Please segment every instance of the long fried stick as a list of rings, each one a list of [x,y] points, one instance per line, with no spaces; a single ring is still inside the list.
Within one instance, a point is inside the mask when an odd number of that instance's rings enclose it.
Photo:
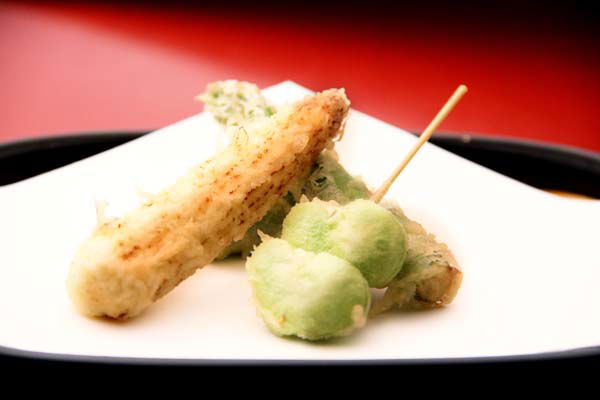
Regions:
[[[220,252],[234,240],[240,240],[251,225],[260,220],[279,198],[289,190],[295,178],[309,169],[322,149],[332,146],[332,140],[339,134],[349,108],[349,102],[343,90],[332,89],[306,98],[287,110],[283,110],[263,124],[248,128],[256,131],[240,135],[232,144],[212,159],[193,168],[170,187],[154,196],[140,207],[120,218],[109,221],[97,227],[90,238],[81,245],[72,263],[67,282],[69,294],[79,311],[90,316],[104,316],[121,319],[136,316],[200,268],[211,262]]]

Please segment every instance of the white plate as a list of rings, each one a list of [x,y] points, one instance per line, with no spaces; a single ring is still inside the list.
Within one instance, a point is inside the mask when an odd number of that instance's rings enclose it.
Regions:
[[[199,114],[103,153],[22,182],[0,188],[0,346],[21,350],[69,355],[218,360],[388,360],[520,355],[596,346],[600,344],[600,298],[595,294],[600,280],[600,257],[596,257],[600,227],[600,201],[572,201],[549,195],[470,162],[430,144],[425,145],[387,195],[398,200],[410,218],[416,219],[451,247],[464,271],[463,285],[454,303],[447,308],[424,312],[393,312],[371,321],[366,328],[347,338],[318,344],[272,336],[257,316],[241,260],[209,264],[136,319],[123,323],[89,319],[76,314],[65,291],[65,280],[71,258],[79,244],[91,231],[95,223],[94,199],[109,201],[108,214],[118,214],[138,203],[136,189],[155,191],[167,185],[188,168],[212,155],[218,144],[218,127],[209,114]],[[414,142],[413,135],[353,110],[342,142],[336,145],[342,162],[352,174],[361,175],[373,188],[382,182]],[[309,91],[289,81],[264,90],[267,97],[276,103],[297,100]]]

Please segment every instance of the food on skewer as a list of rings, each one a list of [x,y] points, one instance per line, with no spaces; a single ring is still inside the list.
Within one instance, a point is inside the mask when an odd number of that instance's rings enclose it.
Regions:
[[[380,204],[390,210],[401,222],[407,234],[407,253],[401,273],[390,283],[382,300],[374,305],[374,314],[395,307],[436,307],[450,304],[456,295],[462,279],[462,273],[451,251],[445,244],[438,242],[433,234],[429,233],[417,222],[408,218],[396,203],[385,201]],[[317,198],[324,201],[333,200],[342,205],[357,199],[369,199],[373,195],[361,179],[351,176],[337,160],[335,152],[326,150],[318,157],[309,177],[302,181],[301,193],[311,200]],[[246,124],[237,110],[251,110],[255,108],[274,110],[273,106],[269,105],[256,86],[245,82],[235,85],[229,81],[213,83],[202,98],[207,104],[208,109],[215,114],[220,121],[232,120],[239,124]],[[278,238],[281,231],[281,225],[287,212],[299,199],[299,195],[295,192],[287,195],[283,200],[246,234],[243,240],[234,243],[226,255],[240,253],[245,257],[260,241],[257,230]],[[231,105],[223,100],[217,109],[207,101],[210,93],[227,93],[227,97],[218,97],[236,103]],[[267,113],[254,112],[246,114],[260,115],[264,118]],[[253,100],[245,102],[246,97]],[[246,95],[249,90],[253,95]],[[238,113],[235,118],[230,115]]]
[[[245,256],[255,247],[246,264],[259,312],[272,333],[316,340],[345,335],[364,325],[371,308],[370,287],[387,288],[384,296],[370,311],[375,314],[394,307],[434,307],[450,304],[460,287],[462,275],[450,250],[392,203],[377,204],[402,167],[373,196],[362,181],[349,175],[338,162],[332,147],[332,140],[340,133],[350,105],[343,90],[330,90],[310,97],[278,112],[263,99],[257,86],[233,81],[213,84],[201,98],[231,135],[232,143],[214,158],[192,169],[169,188],[151,197],[139,208],[120,218],[99,223],[91,238],[82,244],[71,266],[67,283],[70,296],[79,310],[86,315],[125,319],[137,315],[198,269],[216,258],[238,253]],[[261,233],[282,238],[269,238],[261,243]]]
[[[438,244],[433,236],[429,236],[419,225],[407,226],[407,228],[417,232],[413,238],[425,238],[421,243],[413,241],[413,251],[420,255],[424,255],[426,250],[429,256],[425,261],[417,259],[414,263],[408,265],[390,285],[382,302],[378,303],[373,313],[384,311],[394,305],[402,306],[406,304],[413,306],[437,307],[449,304],[455,297],[462,281],[462,273],[457,267],[456,261],[446,245]],[[402,161],[388,178],[371,197],[371,201],[380,202],[399,175],[418,151],[429,138],[468,90],[464,84],[459,86],[425,129],[421,136]],[[396,211],[400,218],[401,212]]]
[[[406,233],[401,223],[390,211],[369,200],[360,199],[341,205],[334,201],[325,202],[316,198],[309,202],[301,202],[294,206],[283,222],[282,238],[294,246],[311,252],[327,252],[347,261],[359,269],[368,282],[370,287],[383,288],[400,273],[407,253],[407,244]]]
[[[358,269],[371,287],[388,287],[383,299],[376,307],[375,312],[385,311],[395,305],[440,306],[452,301],[461,283],[462,273],[449,263],[455,260],[445,245],[440,245],[417,224],[412,224],[398,208],[394,213],[378,204],[399,174],[466,91],[466,87],[460,86],[427,128],[415,146],[382,187],[372,195],[370,200],[361,199],[353,200],[343,205],[333,200],[326,202],[316,197],[310,202],[306,199],[293,207],[283,222],[282,240],[278,240],[275,248],[272,239],[259,245],[245,265],[252,277],[250,281],[260,314],[269,328],[276,334],[297,336],[316,340],[324,337],[310,337],[298,329],[283,330],[287,313],[293,316],[294,323],[301,320],[320,321],[320,309],[313,305],[321,302],[313,299],[311,294],[321,292],[310,285],[316,276],[307,272],[305,263],[293,259],[306,253],[293,254],[293,249],[301,249],[314,254],[329,254],[339,257]],[[331,178],[319,177],[313,181],[323,192],[322,197],[336,195],[346,201],[350,196],[360,196],[365,188],[352,183],[354,179],[341,168],[336,168],[334,163],[329,163],[329,170],[337,172]],[[344,288],[344,277],[341,273],[331,274],[325,272],[319,278],[322,285],[327,288]],[[404,272],[403,267],[407,252],[407,235],[403,224],[407,225],[413,234],[413,261]],[[303,308],[299,311],[294,308],[308,298],[313,307]],[[333,314],[319,323],[324,325],[334,320],[337,315]],[[440,265],[440,261],[445,261],[443,255],[452,260],[446,265]],[[342,299],[350,293],[335,294]],[[271,311],[277,304],[277,311],[274,316]],[[316,173],[322,173],[325,168],[320,168]],[[345,191],[349,196],[338,196]]]
[[[241,239],[249,228],[263,217],[276,202],[291,189],[295,179],[307,173],[322,150],[328,147],[339,133],[348,112],[349,102],[343,90],[332,89],[306,98],[293,106],[279,111],[275,116],[248,127],[237,135],[229,146],[211,159],[193,168],[170,187],[155,195],[141,206],[122,217],[100,224],[78,250],[70,269],[67,283],[69,294],[79,311],[87,315],[126,319],[137,315],[196,271],[216,258],[232,241]]]
[[[379,204],[393,213],[405,229],[407,241],[407,252],[404,264],[399,274],[389,284],[383,299],[374,303],[372,314],[376,314],[394,307],[409,307],[413,308],[442,306],[450,304],[456,295],[461,284],[462,274],[459,265],[448,246],[440,242],[419,223],[407,217],[400,207],[394,202],[385,200]],[[337,174],[346,173],[344,180],[346,184],[342,187],[335,186],[336,180],[330,178],[321,182],[327,182],[322,192],[317,189],[310,192],[312,198],[316,198],[326,201],[333,200],[337,201],[357,195],[353,188],[349,193],[345,188],[350,187],[355,188],[365,184],[358,178],[352,177],[338,164]],[[365,187],[364,191],[360,197],[366,199],[371,197],[371,192]],[[342,200],[341,204],[347,203]]]
[[[368,284],[359,271],[347,261],[325,252],[313,253],[294,247],[282,239],[266,238],[247,260],[246,268],[253,291],[258,312],[271,332],[280,336],[296,336],[309,340],[318,340],[347,335],[365,324],[370,306],[371,296]]]

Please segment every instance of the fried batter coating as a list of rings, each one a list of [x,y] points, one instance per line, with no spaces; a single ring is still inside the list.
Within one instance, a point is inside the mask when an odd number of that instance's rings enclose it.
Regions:
[[[367,281],[370,287],[381,288],[385,287],[401,272],[407,252],[407,242],[405,229],[392,212],[369,200],[360,199],[341,205],[334,201],[325,202],[316,198],[311,201],[301,202],[294,206],[283,222],[282,238],[295,247],[316,253],[326,252],[349,262],[360,271]]]
[[[303,250],[293,246],[283,239],[266,238],[253,252],[246,262],[246,268],[253,291],[257,311],[271,332],[280,336],[296,336],[309,340],[319,340],[348,335],[366,323],[371,301],[369,285],[359,270],[347,261],[326,252],[317,253]]]
[[[407,233],[408,245],[408,253],[402,269],[396,278],[390,282],[383,298],[374,304],[372,312],[374,316],[393,307],[424,308],[433,308],[448,305],[453,301],[460,287],[462,280],[462,273],[454,256],[446,244],[439,242],[433,234],[429,233],[418,223],[408,218],[398,206],[392,203],[382,204],[399,218]]]
[[[261,123],[249,126],[236,137],[232,144],[211,159],[193,168],[168,188],[154,196],[140,207],[122,217],[100,224],[79,249],[72,263],[67,281],[68,292],[77,309],[85,315],[124,319],[136,316],[200,268],[211,262],[233,241],[241,239],[249,228],[263,217],[272,206],[289,190],[297,177],[308,171],[322,150],[332,145],[332,140],[339,134],[349,108],[349,102],[343,90],[332,89],[308,97]]]
[[[456,260],[447,245],[438,241],[433,234],[428,233],[421,224],[408,218],[396,203],[386,202],[381,204],[397,217],[406,231],[407,243],[407,254],[401,272],[388,284],[384,297],[373,304],[372,316],[394,307],[407,308],[428,308],[445,306],[451,303],[459,290],[462,280],[462,273]],[[367,187],[359,178],[353,177],[337,162],[332,153],[324,152],[317,160],[317,166],[307,180],[302,192],[309,198],[318,198],[325,201],[334,200],[342,204],[361,198],[370,198],[371,194]]]

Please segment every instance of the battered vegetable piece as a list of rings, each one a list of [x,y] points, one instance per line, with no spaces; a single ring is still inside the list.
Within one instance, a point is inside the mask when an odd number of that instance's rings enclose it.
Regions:
[[[401,271],[407,252],[406,234],[402,225],[392,213],[372,201],[359,199],[342,206],[333,201],[325,202],[318,199],[308,202],[299,203],[290,212],[283,223],[282,238],[294,246],[313,252],[328,252],[349,262],[361,271],[371,287],[383,288]]]
[[[234,80],[227,80],[213,82],[207,85],[206,92],[196,98],[205,103],[205,107],[221,125],[227,129],[227,133],[231,136],[239,133],[239,131],[250,124],[266,120],[275,114],[276,110],[274,106],[269,104],[256,84]],[[220,260],[233,255],[240,255],[245,259],[255,247],[261,242],[258,231],[262,232],[271,236],[279,236],[281,232],[281,227],[283,220],[299,196],[299,186],[298,190],[290,191],[273,206],[264,217],[247,231],[243,238],[230,244],[216,259]]]
[[[262,95],[259,88],[255,84],[234,80],[212,82],[208,85],[205,93],[196,98],[206,104],[206,108],[210,111],[218,122],[226,126],[239,126],[244,125],[253,120],[272,116],[275,112],[275,108],[267,103],[266,99]]]
[[[268,328],[275,334],[281,336],[295,336],[310,340],[318,340],[347,335],[365,324],[370,306],[370,292],[367,282],[356,268],[346,261],[327,253],[312,253],[293,247],[282,239],[267,239],[254,251],[251,257],[247,259],[246,266],[258,311]]]
[[[264,218],[251,227],[241,240],[234,242],[223,251],[216,259],[220,260],[233,255],[240,255],[245,259],[261,241],[258,230],[272,237],[280,237],[283,219],[300,197],[300,191],[312,199],[317,193],[330,200],[335,200],[339,203],[344,204],[352,200],[368,197],[368,190],[362,181],[351,177],[337,161],[337,157],[334,151],[325,151],[318,157],[316,163],[312,166],[310,177],[299,177],[297,184],[297,189],[287,193],[285,197],[279,200]],[[196,98],[205,103],[206,108],[218,122],[228,129],[229,135],[237,132],[240,128],[257,121],[271,117],[276,111],[275,107],[267,102],[257,85],[247,82],[231,80],[213,82],[207,86],[206,92]]]
[[[318,158],[313,171],[304,184],[302,190],[302,194],[306,195],[309,199],[316,198],[327,201],[333,200],[341,204],[345,204],[356,199],[369,199],[370,193],[363,181],[350,175],[338,161],[335,151],[324,151]]]
[[[394,306],[413,308],[430,308],[448,305],[453,301],[460,287],[462,280],[462,273],[455,258],[446,244],[437,241],[434,235],[430,234],[418,223],[409,219],[398,206],[392,203],[384,204],[403,224],[408,234],[408,254],[404,265],[401,271],[388,286],[383,298],[374,304],[373,313],[378,314]]]
[[[374,303],[372,314],[380,313],[392,307],[419,308],[427,308],[444,306],[451,303],[459,290],[462,280],[462,273],[456,260],[447,245],[436,240],[435,236],[429,233],[418,223],[408,218],[401,209],[395,203],[382,203],[382,205],[395,215],[403,226],[407,235],[407,255],[400,273],[389,283],[384,296],[380,301]],[[320,185],[307,184],[303,190],[309,198],[318,198],[325,201],[334,200],[343,204],[356,196],[364,198],[368,198],[372,195],[360,179],[350,176],[340,164],[331,156],[328,161],[329,168],[317,168],[308,181],[324,183]],[[328,156],[325,152],[318,160]],[[333,176],[342,176],[336,180]]]
[[[241,239],[249,228],[263,217],[267,212],[290,188],[295,178],[309,170],[319,153],[338,135],[349,108],[349,102],[343,90],[332,89],[306,98],[260,124],[249,125],[246,134],[239,134],[232,143],[215,157],[193,168],[170,187],[154,196],[139,208],[122,217],[100,224],[79,249],[72,263],[67,281],[68,291],[79,312],[91,316],[105,316],[122,319],[137,315],[201,267],[209,263],[233,241]]]

